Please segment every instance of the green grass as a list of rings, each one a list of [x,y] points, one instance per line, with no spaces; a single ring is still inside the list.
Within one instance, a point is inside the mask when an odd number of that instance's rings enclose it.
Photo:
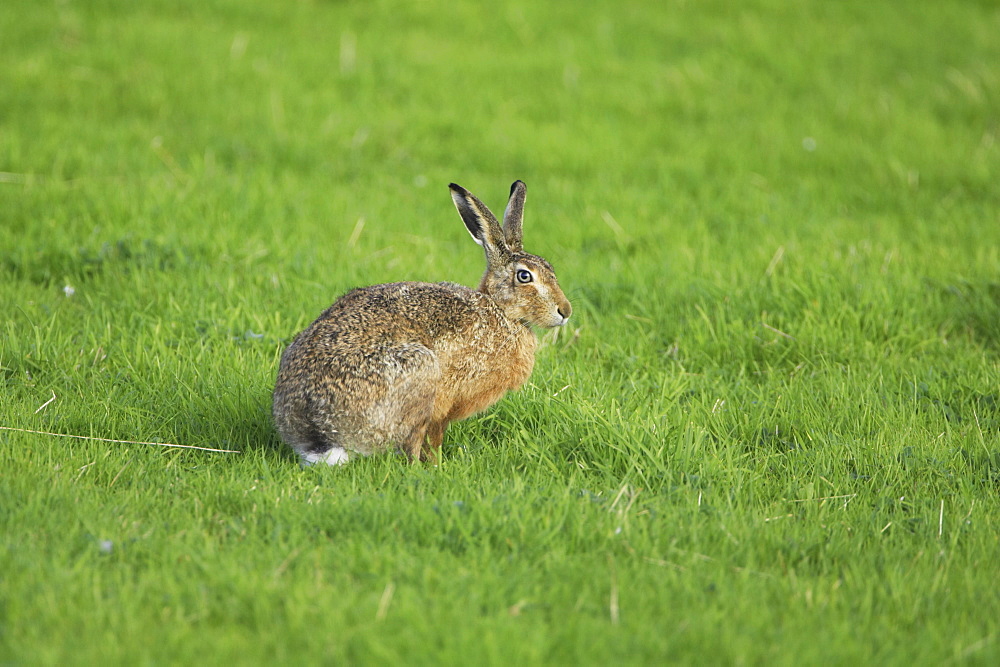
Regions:
[[[280,662],[464,664],[758,663],[995,664],[1000,660],[1000,72],[1000,8],[993,2],[630,2],[557,3],[143,2],[35,3],[11,0],[0,15],[0,426],[240,450],[227,454],[0,432],[0,662],[12,664]],[[499,210],[515,177],[528,183],[526,247],[553,262],[575,311],[567,330],[546,338],[530,383],[486,413],[450,428],[439,468],[384,455],[335,469],[300,469],[269,424],[269,395],[282,347],[339,294],[356,285],[403,279],[476,282],[484,263],[449,201],[446,183],[456,180]]]

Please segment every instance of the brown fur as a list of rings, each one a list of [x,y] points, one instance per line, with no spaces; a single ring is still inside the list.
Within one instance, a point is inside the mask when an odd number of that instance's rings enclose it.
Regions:
[[[523,182],[513,185],[503,228],[480,200],[453,184],[453,197],[471,234],[486,250],[487,268],[478,290],[451,283],[402,282],[355,289],[341,297],[291,343],[282,356],[273,398],[273,414],[280,436],[308,462],[344,462],[322,458],[337,448],[366,455],[396,446],[413,460],[435,457],[448,424],[483,410],[526,381],[533,367],[536,339],[531,326],[560,326],[572,312],[547,261],[521,251],[521,218],[525,193]],[[529,271],[534,279],[525,284],[517,279],[519,272]]]

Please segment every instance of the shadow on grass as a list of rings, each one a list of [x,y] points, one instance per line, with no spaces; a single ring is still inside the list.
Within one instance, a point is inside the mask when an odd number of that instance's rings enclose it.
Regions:
[[[270,413],[270,406],[248,413],[236,413],[230,427],[234,442],[239,444],[238,448],[246,452],[257,452],[269,455],[275,455],[292,462],[298,462],[298,457],[281,441],[275,428]]]
[[[984,345],[994,352],[1000,352],[1000,283],[986,282],[976,284],[966,282],[944,286],[947,330],[953,333],[965,333],[972,339]]]
[[[97,247],[80,246],[73,249],[59,248],[46,248],[35,250],[25,250],[0,257],[0,272],[9,274],[14,280],[23,280],[36,284],[44,285],[68,279],[84,279],[99,276],[113,269],[127,271],[138,268],[151,268],[164,271],[176,269],[202,260],[205,255],[204,251],[171,246],[148,239],[124,238],[106,242]]]

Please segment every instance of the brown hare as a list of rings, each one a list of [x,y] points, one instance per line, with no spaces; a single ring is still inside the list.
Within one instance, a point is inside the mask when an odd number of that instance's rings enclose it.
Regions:
[[[480,200],[460,186],[450,184],[452,198],[472,238],[486,251],[486,269],[477,291],[455,283],[404,282],[357,288],[341,297],[291,342],[281,358],[273,399],[273,416],[281,438],[299,454],[304,465],[346,463],[351,453],[366,455],[396,447],[413,460],[434,459],[448,424],[485,409],[525,382],[532,371],[537,340],[532,328],[564,326],[572,311],[547,260],[522,250],[522,219],[527,187],[518,180],[512,186],[502,225]]]

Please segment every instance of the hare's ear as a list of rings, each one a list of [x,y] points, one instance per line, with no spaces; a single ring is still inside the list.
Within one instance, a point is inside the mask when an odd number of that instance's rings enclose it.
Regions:
[[[503,231],[508,246],[512,252],[519,252],[523,249],[522,234],[523,211],[526,195],[526,186],[523,181],[517,180],[512,184],[509,199],[503,216]]]
[[[488,263],[492,263],[505,260],[510,253],[508,245],[504,237],[504,232],[493,213],[477,198],[459,185],[452,183],[450,186],[452,198],[461,216],[466,227],[475,241],[485,249]]]

